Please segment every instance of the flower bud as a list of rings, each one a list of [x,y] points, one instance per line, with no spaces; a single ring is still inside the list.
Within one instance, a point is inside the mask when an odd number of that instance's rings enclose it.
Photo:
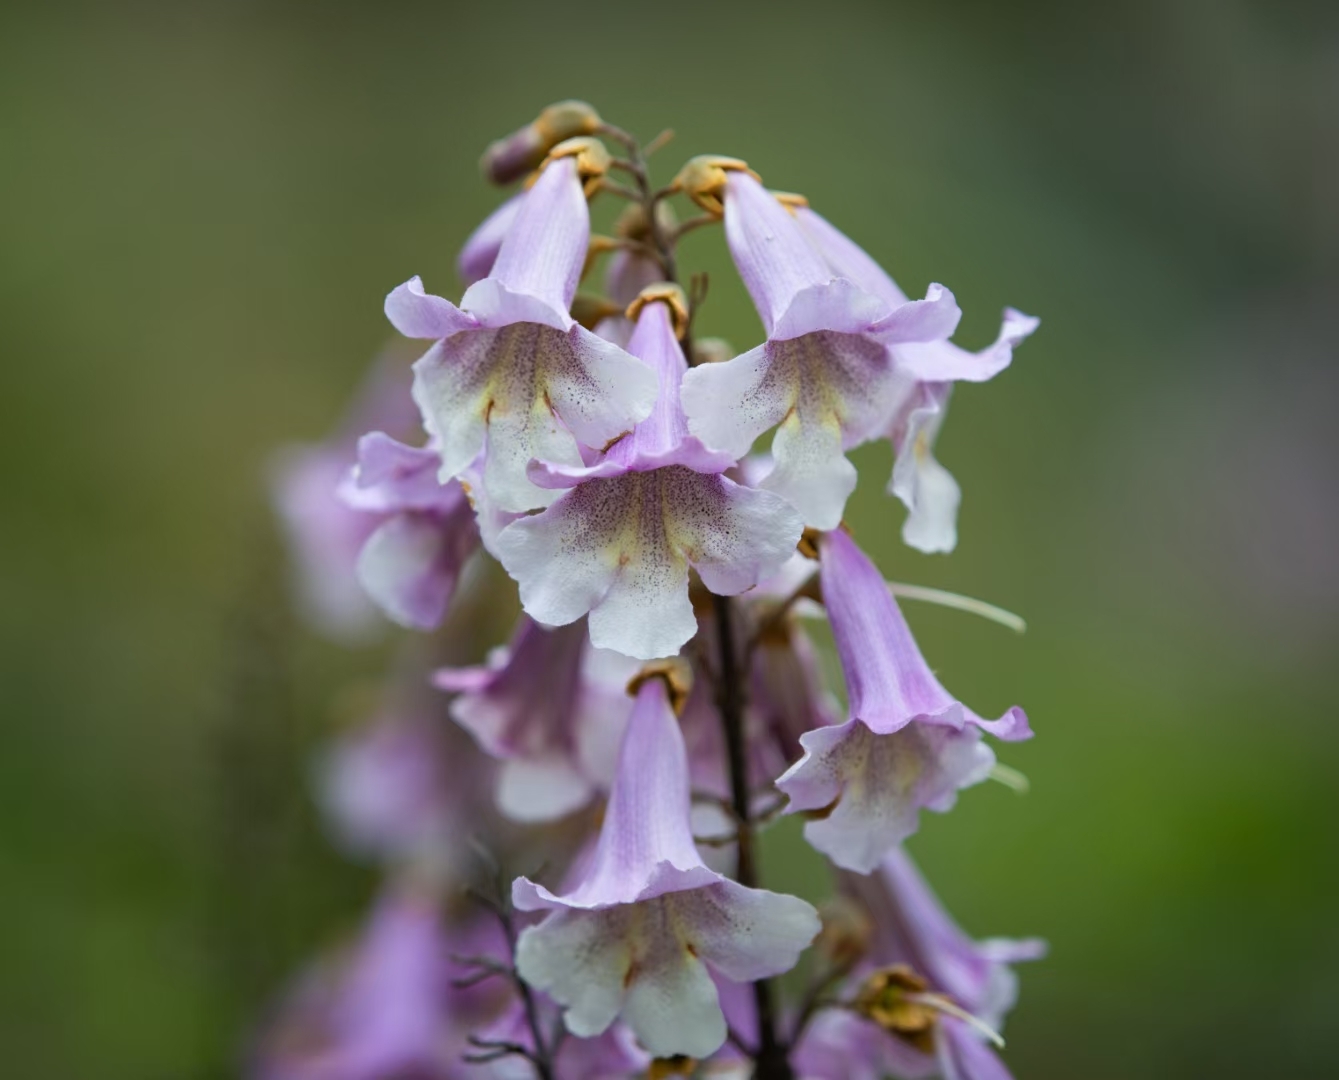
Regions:
[[[601,120],[594,108],[585,102],[569,100],[551,105],[542,111],[536,120],[490,145],[481,159],[481,169],[486,178],[495,184],[504,185],[518,179],[539,166],[552,148],[565,140],[577,136],[594,134],[600,128]]]
[[[727,173],[731,171],[739,171],[747,173],[760,181],[759,177],[742,160],[714,155],[702,155],[691,159],[683,166],[671,185],[676,190],[681,191],[708,212],[720,216],[724,213],[723,195],[725,190]]]

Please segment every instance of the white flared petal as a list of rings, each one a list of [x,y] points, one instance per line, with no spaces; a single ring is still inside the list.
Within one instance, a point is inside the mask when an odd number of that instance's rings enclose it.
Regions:
[[[910,301],[898,307],[878,324],[878,331],[883,340],[890,343],[913,343],[940,342],[952,336],[961,318],[961,311],[952,292],[940,284],[934,283],[929,286],[924,299]]]
[[[919,462],[915,472],[913,503],[902,530],[903,541],[909,546],[926,553],[948,553],[956,547],[957,537],[956,520],[961,498],[961,488],[950,472],[928,452],[924,459]]]
[[[439,479],[444,483],[465,471],[479,456],[485,441],[488,399],[487,390],[490,363],[489,348],[492,336],[489,331],[458,334],[448,341],[438,341],[414,365],[413,397],[421,412],[425,429],[438,443],[442,457]]]
[[[783,418],[791,407],[793,396],[791,388],[772,371],[772,361],[764,344],[726,362],[694,367],[683,376],[681,399],[690,432],[710,448],[725,451],[738,458],[747,454],[756,438]]]
[[[488,495],[501,511],[516,512],[549,506],[562,492],[536,484],[529,477],[528,464],[537,458],[570,467],[581,466],[581,454],[575,440],[558,420],[544,399],[524,400],[516,396],[494,401],[489,416],[488,431],[483,470],[483,484]]]
[[[662,504],[668,508],[667,527],[672,545],[684,552],[709,590],[721,595],[736,595],[756,586],[762,579],[775,573],[794,553],[804,524],[799,514],[787,500],[771,493],[749,489],[722,477],[700,475],[681,469],[665,470]]]
[[[532,619],[549,626],[567,625],[588,612],[607,592],[619,571],[619,540],[627,525],[627,503],[612,482],[594,481],[573,489],[542,513],[517,520],[499,532],[492,546],[507,572],[519,583],[522,604]]]
[[[774,492],[800,510],[805,524],[821,530],[831,530],[840,524],[846,503],[857,484],[858,472],[843,454],[841,430],[831,419],[805,425],[799,414],[792,412],[778,428],[772,446],[775,467],[760,484],[766,490]]]
[[[489,495],[501,511],[519,512],[548,505],[557,496],[529,480],[526,467],[535,458],[577,468],[583,464],[574,431],[598,448],[630,429],[652,409],[656,377],[643,363],[576,326],[567,331],[533,321],[515,321],[495,328],[470,331],[436,344],[415,366],[414,394],[429,431],[441,444],[443,480],[459,475],[476,459],[488,434],[483,479]],[[497,292],[501,288],[489,278],[473,287]],[[541,304],[538,300],[510,297],[509,303]]]
[[[948,341],[931,341],[909,342],[895,347],[898,368],[910,377],[927,382],[956,381],[983,381],[991,378],[1011,364],[1013,348],[1029,336],[1039,325],[1040,320],[1012,309],[1006,309],[997,341],[980,352],[970,352]]]
[[[840,867],[862,873],[870,873],[886,853],[916,831],[921,807],[941,811],[951,808],[959,788],[984,781],[994,763],[994,755],[973,726],[961,730],[945,724],[916,722],[890,734],[878,735],[855,719],[837,727],[808,732],[801,740],[806,755],[777,781],[777,786],[791,798],[791,811],[831,809],[825,817],[806,823],[805,838]]]
[[[658,385],[656,376],[649,366],[616,345],[577,325],[568,333],[565,350],[555,350],[546,367],[547,392],[553,406],[575,438],[588,447],[600,449],[630,430],[651,413],[657,397]]]
[[[517,944],[516,963],[519,974],[531,986],[546,993],[565,1008],[564,1021],[571,1034],[590,1038],[605,1031],[617,1017],[623,1002],[625,981],[632,963],[632,951],[626,926],[631,912],[626,907],[597,912],[555,910],[540,925],[523,929]]]
[[[649,1052],[657,1057],[685,1056],[704,1059],[721,1047],[726,1040],[726,1026],[716,987],[705,966],[689,948],[671,935],[660,939],[664,947],[641,959],[641,967],[628,989],[623,1018]]]
[[[688,594],[688,562],[681,554],[669,547],[662,522],[647,521],[638,538],[635,556],[623,564],[605,596],[592,608],[589,623],[592,644],[640,659],[652,659],[673,656],[696,633],[697,623]]]
[[[419,277],[415,276],[389,293],[384,306],[386,315],[396,329],[406,337],[439,340],[475,326],[475,320],[442,297],[427,294]]]
[[[738,982],[748,982],[789,971],[820,930],[820,922],[813,906],[797,897],[741,886],[731,880],[717,886],[680,895],[676,901],[682,911],[691,912],[693,944],[699,955],[724,976]]]

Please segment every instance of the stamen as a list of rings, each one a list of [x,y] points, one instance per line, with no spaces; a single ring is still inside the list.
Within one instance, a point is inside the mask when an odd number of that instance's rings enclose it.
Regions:
[[[997,761],[992,767],[988,775],[990,779],[999,782],[1020,794],[1027,794],[1030,789],[1030,783],[1027,777],[1020,771]]]
[[[1026,623],[1023,618],[998,606],[970,597],[940,589],[897,582],[888,582],[889,588],[894,596],[906,599],[917,600],[972,613],[1008,628],[1020,634],[1026,632]]]
[[[1005,1045],[1003,1037],[981,1019],[961,1008],[946,997],[933,993],[918,993],[912,992],[905,995],[906,1000],[916,1002],[938,1010],[967,1024],[984,1036],[998,1048],[1003,1049]]]

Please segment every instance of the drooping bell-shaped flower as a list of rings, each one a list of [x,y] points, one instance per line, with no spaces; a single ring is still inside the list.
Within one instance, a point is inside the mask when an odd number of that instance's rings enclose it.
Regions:
[[[485,752],[501,761],[495,797],[500,810],[515,821],[533,822],[557,819],[583,806],[612,782],[619,744],[628,713],[627,682],[637,672],[634,663],[619,654],[589,647],[585,625],[578,623],[549,630],[523,615],[510,645],[493,656],[486,667],[438,670],[432,678],[436,687],[459,694],[449,707],[454,720],[471,733]]]
[[[538,464],[529,473],[539,484],[568,491],[542,513],[517,520],[499,534],[494,546],[505,568],[519,583],[523,607],[532,618],[547,625],[566,625],[588,613],[591,642],[643,660],[675,655],[697,627],[688,591],[690,565],[710,591],[725,595],[741,594],[782,564],[793,552],[803,527],[797,512],[774,493],[745,488],[720,474],[735,463],[728,454],[708,451],[687,429],[677,394],[686,366],[672,320],[673,292],[668,291],[642,304],[629,349],[653,368],[661,388],[653,413],[588,468]]]
[[[693,841],[689,825],[690,797],[685,746],[662,679],[651,677],[640,686],[623,741],[618,772],[594,854],[576,886],[561,896],[521,878],[513,886],[513,903],[523,911],[549,911],[542,922],[521,932],[516,963],[522,978],[564,1005],[567,1029],[579,1037],[599,1034],[621,1016],[652,1055],[705,1057],[723,1045],[727,1031],[709,967],[734,981],[751,981],[789,970],[820,928],[814,908],[798,898],[747,888],[706,868]]]
[[[357,465],[341,486],[341,495],[351,508],[380,517],[380,523],[365,541],[357,561],[357,579],[386,615],[398,624],[415,629],[431,630],[440,624],[466,561],[480,543],[474,512],[459,482],[442,485],[437,478],[441,458],[433,447],[409,447],[378,431],[359,440]]]
[[[975,942],[961,930],[936,897],[905,850],[896,847],[884,859],[875,873],[868,875],[840,874],[839,889],[863,910],[872,932],[867,954],[853,975],[867,978],[866,988],[878,985],[876,972],[897,969],[902,978],[882,981],[882,991],[858,995],[869,1006],[860,1012],[829,1012],[816,1020],[797,1056],[797,1064],[816,1080],[836,1080],[850,1076],[940,1076],[954,1080],[1007,1080],[1010,1074],[986,1039],[986,1030],[998,1034],[1017,997],[1017,979],[1008,964],[1041,958],[1047,947],[1038,939],[991,939]]]
[[[440,447],[442,482],[460,475],[484,452],[483,485],[502,510],[518,512],[546,505],[556,496],[526,479],[526,465],[533,459],[581,465],[580,444],[599,449],[626,432],[649,413],[655,398],[655,375],[621,349],[578,325],[569,314],[589,238],[589,215],[577,160],[583,149],[552,157],[520,204],[488,276],[468,287],[459,307],[426,292],[416,277],[389,294],[385,313],[405,336],[436,340],[415,366],[414,396],[428,430]]]
[[[867,874],[887,852],[916,830],[921,808],[943,811],[952,807],[959,789],[986,779],[995,762],[994,752],[981,740],[982,731],[1011,742],[1032,736],[1023,710],[1013,706],[999,720],[986,721],[955,700],[939,683],[921,653],[880,572],[843,530],[823,535],[819,548],[822,592],[847,687],[849,719],[844,723],[807,732],[800,740],[805,755],[776,782],[790,800],[787,813],[824,810],[826,815],[805,825],[808,842],[843,868]]]
[[[956,515],[961,492],[950,474],[932,456],[933,441],[944,418],[951,381],[983,381],[999,373],[1011,363],[1013,349],[1036,329],[1040,320],[1007,307],[996,342],[978,352],[969,352],[947,340],[899,343],[892,346],[895,370],[906,389],[888,421],[888,431],[897,454],[889,491],[903,501],[910,513],[902,534],[907,545],[926,552],[948,552],[956,545]],[[908,300],[894,280],[859,246],[804,203],[791,208],[801,228],[830,269],[894,306]]]
[[[525,192],[519,192],[506,200],[490,213],[466,240],[457,258],[458,273],[467,286],[487,277],[492,270],[504,239],[517,217]]]
[[[707,444],[742,458],[759,434],[779,423],[772,445],[775,467],[762,485],[788,498],[803,514],[806,524],[823,529],[835,528],[856,482],[856,471],[844,455],[845,450],[885,433],[885,425],[904,390],[895,373],[889,346],[947,339],[961,315],[950,291],[933,284],[922,301],[892,303],[833,271],[814,248],[788,210],[747,171],[733,167],[724,172],[721,188],[726,236],[733,259],[763,321],[767,342],[727,362],[696,367],[684,379],[683,402],[690,430]]]

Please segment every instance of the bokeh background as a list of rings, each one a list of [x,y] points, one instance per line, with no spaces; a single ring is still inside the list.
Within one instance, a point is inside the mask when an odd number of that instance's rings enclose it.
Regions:
[[[953,815],[929,816],[912,847],[963,924],[976,934],[1045,934],[1052,957],[1025,969],[1007,1057],[1021,1080],[1339,1076],[1339,721],[1334,702],[1339,614],[1339,8],[1325,3],[1163,0],[1106,3],[408,4],[187,2],[4,6],[0,19],[0,432],[4,441],[0,599],[0,1054],[6,1076],[149,1079],[232,1076],[250,1021],[302,957],[354,923],[374,881],[328,849],[309,804],[307,756],[343,697],[385,661],[385,647],[348,651],[322,642],[297,623],[263,478],[278,446],[324,435],[388,334],[380,298],[413,272],[450,294],[455,248],[498,197],[477,180],[481,147],[559,97],[581,96],[644,137],[674,126],[660,169],[707,150],[745,157],[773,186],[803,192],[915,292],[933,279],[951,284],[966,312],[960,342],[984,345],[1007,302],[1044,320],[1002,377],[958,392],[939,452],[965,488],[959,551],[926,558],[900,545],[901,508],[883,495],[888,447],[865,447],[849,521],[891,576],[976,594],[1027,615],[1026,636],[922,605],[909,616],[945,682],[983,712],[1022,702],[1040,738],[1005,755],[1034,785],[1025,798],[995,784],[967,793]],[[702,327],[747,348],[760,330],[714,233],[688,239],[685,260],[714,273]],[[779,884],[797,884],[809,865],[784,830],[768,850]]]

